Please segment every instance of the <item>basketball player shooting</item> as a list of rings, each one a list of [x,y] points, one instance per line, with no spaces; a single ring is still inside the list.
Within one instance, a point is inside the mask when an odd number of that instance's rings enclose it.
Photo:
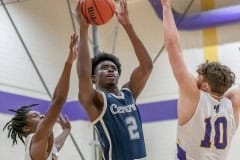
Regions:
[[[130,79],[120,90],[118,87],[118,82],[121,72],[121,65],[119,62],[118,58],[111,54],[105,53],[100,53],[91,60],[88,45],[88,25],[81,15],[80,3],[78,1],[78,5],[76,9],[80,27],[79,53],[77,63],[77,69],[79,81],[79,100],[86,111],[91,121],[94,125],[97,131],[99,139],[103,152],[103,159],[108,160],[144,160],[146,157],[146,152],[141,119],[138,108],[135,103],[136,99],[142,91],[148,79],[153,67],[152,61],[147,51],[135,32],[130,21],[129,20],[126,0],[120,0],[120,9],[116,14],[119,22],[123,27],[129,37],[134,49],[139,65],[135,68],[130,77]],[[96,89],[93,88],[93,82],[96,86]]]
[[[226,160],[231,141],[237,129],[239,118],[240,99],[239,98],[239,88],[235,89],[231,89],[227,95],[228,99],[224,95],[234,82],[235,78],[234,74],[230,69],[230,68],[217,62],[207,62],[200,65],[197,70],[198,75],[197,79],[189,72],[184,61],[179,37],[173,15],[170,0],[161,0],[163,11],[164,42],[168,55],[169,59],[174,75],[179,87],[179,96],[177,109],[178,111],[177,145],[177,159],[182,160]]]

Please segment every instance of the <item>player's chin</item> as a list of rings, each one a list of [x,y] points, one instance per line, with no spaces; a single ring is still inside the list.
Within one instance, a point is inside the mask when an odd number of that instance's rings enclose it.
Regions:
[[[117,81],[113,80],[110,81],[109,79],[107,82],[106,80],[106,84],[109,86],[117,85]]]

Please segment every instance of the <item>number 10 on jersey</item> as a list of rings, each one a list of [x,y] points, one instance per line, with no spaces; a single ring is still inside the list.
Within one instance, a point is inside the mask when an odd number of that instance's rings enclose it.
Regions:
[[[227,145],[227,119],[224,117],[219,117],[215,120],[214,125],[215,132],[214,139],[214,146],[218,149],[225,149],[225,148]],[[205,133],[204,138],[201,142],[201,147],[205,147],[210,148],[211,144],[211,140],[212,128],[213,128],[211,122],[211,117],[205,119]]]

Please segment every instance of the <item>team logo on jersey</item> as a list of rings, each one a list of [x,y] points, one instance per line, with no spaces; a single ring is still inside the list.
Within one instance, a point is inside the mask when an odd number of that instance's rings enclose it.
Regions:
[[[135,104],[131,104],[126,106],[117,106],[116,104],[112,104],[110,107],[110,109],[113,115],[114,114],[128,113],[131,112],[136,111],[136,105]]]

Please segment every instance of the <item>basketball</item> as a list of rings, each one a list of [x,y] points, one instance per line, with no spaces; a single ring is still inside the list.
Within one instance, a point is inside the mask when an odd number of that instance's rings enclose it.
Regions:
[[[102,25],[108,22],[113,16],[115,12],[115,5],[114,0],[81,0],[80,5],[82,6],[80,6],[82,14],[87,22],[88,24],[97,25]]]

